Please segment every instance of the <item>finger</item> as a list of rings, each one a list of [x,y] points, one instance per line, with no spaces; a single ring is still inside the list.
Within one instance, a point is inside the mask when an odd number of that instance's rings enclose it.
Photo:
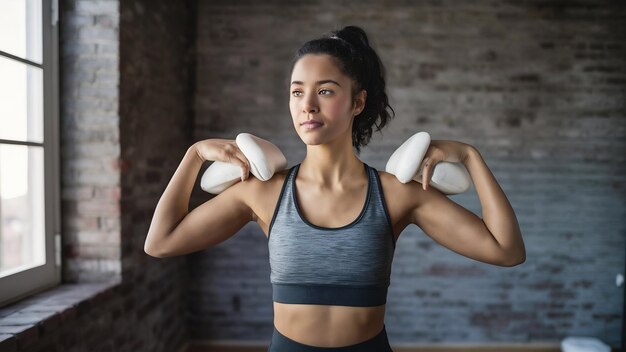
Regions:
[[[424,163],[424,169],[422,177],[422,185],[424,190],[427,190],[429,181],[431,176],[431,170],[433,169],[435,161],[434,159],[430,159]]]
[[[221,159],[228,163],[236,165],[240,167],[241,171],[241,181],[245,180],[247,173],[248,163],[247,160],[243,154],[239,149],[234,143],[229,143],[222,149],[225,156]]]
[[[237,163],[240,166],[241,170],[241,180],[244,181],[249,177],[249,170],[250,168],[248,159],[247,159],[243,153],[238,147],[234,152]]]
[[[428,177],[428,163],[427,161],[424,165],[424,169],[422,175],[422,184],[423,190],[425,190],[427,189]]]
[[[425,156],[422,161],[418,169],[418,176],[421,172],[423,176],[424,168],[425,164],[428,162],[429,158],[430,157]]]

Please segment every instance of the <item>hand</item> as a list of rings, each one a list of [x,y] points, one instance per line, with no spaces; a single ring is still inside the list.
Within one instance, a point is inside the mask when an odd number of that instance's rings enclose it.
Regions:
[[[206,139],[194,143],[191,148],[193,148],[200,160],[205,161],[209,160],[220,161],[233,164],[240,166],[242,171],[241,180],[244,181],[249,178],[250,166],[249,161],[237,145],[235,140],[231,139]]]
[[[452,140],[431,140],[426,153],[418,170],[418,175],[423,169],[422,178],[422,185],[424,190],[426,190],[436,164],[442,161],[451,162],[462,162],[464,163],[467,158],[469,150],[472,146],[465,143]]]

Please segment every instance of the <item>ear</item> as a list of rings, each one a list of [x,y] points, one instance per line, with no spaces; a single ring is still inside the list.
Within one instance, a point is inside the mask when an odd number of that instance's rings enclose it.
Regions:
[[[355,99],[354,115],[356,116],[356,115],[360,114],[363,110],[364,109],[367,96],[367,91],[363,88],[357,95]]]

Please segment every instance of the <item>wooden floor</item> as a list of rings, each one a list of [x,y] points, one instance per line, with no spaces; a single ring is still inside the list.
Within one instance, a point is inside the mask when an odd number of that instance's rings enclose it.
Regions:
[[[413,346],[398,346],[392,345],[393,352],[561,352],[559,344],[538,344],[518,345],[504,344],[502,345],[487,345],[483,346],[471,345],[435,345]],[[262,345],[252,346],[231,346],[219,345],[208,343],[191,343],[178,352],[267,352],[267,347]]]

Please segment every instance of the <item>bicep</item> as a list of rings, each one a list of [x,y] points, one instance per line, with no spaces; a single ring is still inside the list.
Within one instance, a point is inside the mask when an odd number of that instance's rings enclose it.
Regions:
[[[448,249],[465,256],[488,264],[502,265],[505,258],[502,249],[481,218],[450,199],[443,193],[431,187],[424,191],[416,181],[417,186],[415,192],[419,192],[419,200],[411,211],[411,222],[417,225],[431,238]]]
[[[185,216],[163,243],[163,256],[173,256],[186,254],[197,251],[202,250],[225,241],[239,231],[244,225],[253,220],[252,210],[247,203],[245,196],[250,186],[249,182],[239,182],[195,208]]]

